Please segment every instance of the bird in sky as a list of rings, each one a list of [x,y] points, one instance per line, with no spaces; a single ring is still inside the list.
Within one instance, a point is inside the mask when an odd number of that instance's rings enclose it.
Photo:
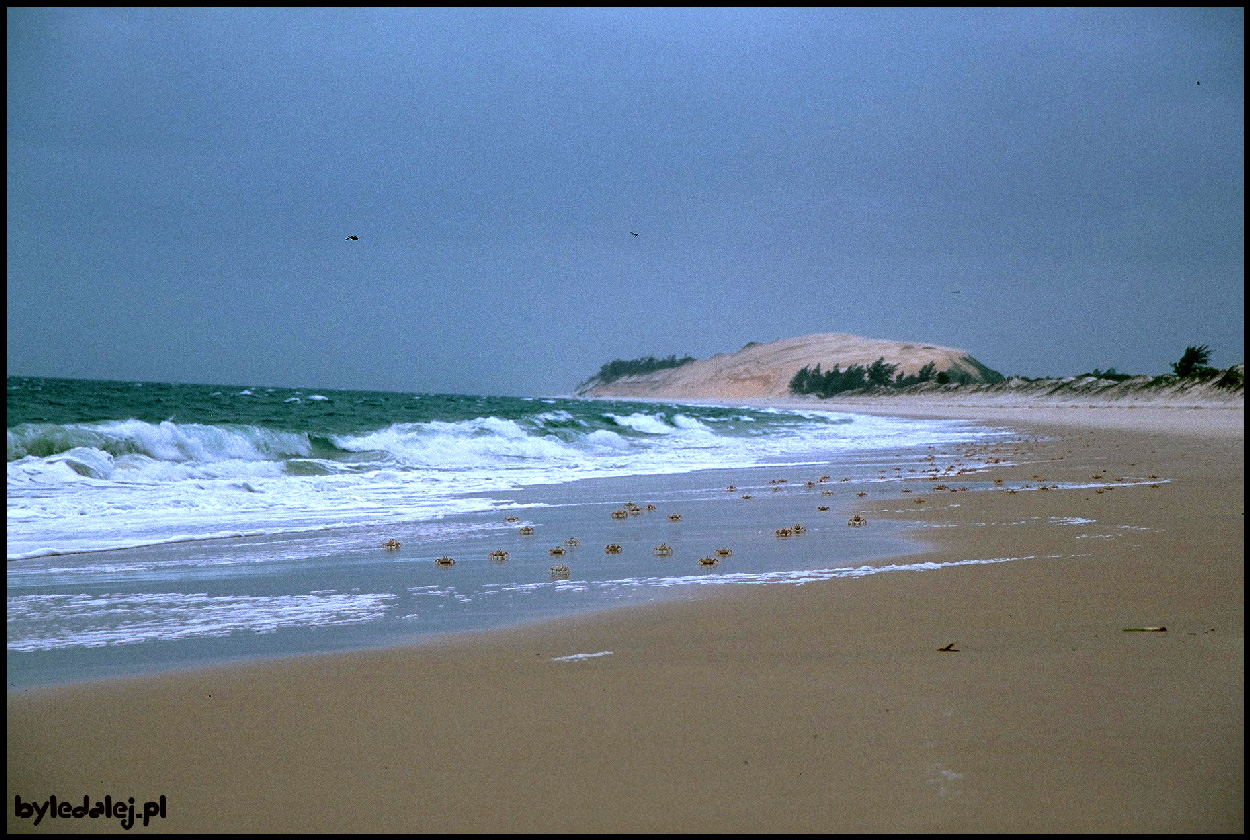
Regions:
[[[352,236],[347,237],[345,241],[358,241],[359,237],[355,235],[350,235]]]
[[[631,235],[635,237],[638,237],[639,235],[638,233],[634,232],[631,231]]]

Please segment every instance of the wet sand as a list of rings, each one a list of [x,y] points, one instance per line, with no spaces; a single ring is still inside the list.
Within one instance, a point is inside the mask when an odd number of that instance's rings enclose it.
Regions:
[[[151,829],[243,831],[1242,831],[1244,827],[1244,428],[1241,411],[1224,410],[1208,424],[1127,416],[1132,410],[1062,408],[1006,419],[974,408],[959,416],[1003,420],[1040,438],[997,453],[1018,464],[993,474],[1031,487],[959,493],[957,481],[908,481],[912,493],[860,499],[867,530],[884,517],[914,521],[935,562],[1019,558],[1008,562],[789,585],[724,588],[713,597],[641,606],[507,631],[451,636],[413,648],[295,659],[167,676],[8,693],[9,830],[122,830],[117,820],[16,821],[13,798],[167,797],[167,816]]]

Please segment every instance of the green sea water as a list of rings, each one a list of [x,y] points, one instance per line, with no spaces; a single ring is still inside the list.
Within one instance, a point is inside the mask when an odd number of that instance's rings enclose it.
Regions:
[[[888,525],[853,530],[837,519],[858,488],[878,490],[963,448],[1005,433],[957,421],[920,421],[823,412],[618,401],[9,377],[8,381],[7,548],[8,663],[11,685],[118,675],[249,657],[369,647],[424,634],[484,629],[687,593],[711,586],[810,581],[872,573],[864,563],[905,550]],[[837,476],[837,494],[804,538],[779,551],[772,532],[802,509],[814,517],[824,476]],[[562,560],[573,569],[567,578],[552,577],[550,548],[573,536],[582,539]],[[657,511],[619,522],[609,514],[627,501],[652,502]],[[728,538],[735,541],[734,556],[710,568],[699,560]],[[675,547],[670,561],[652,553],[660,541]],[[603,553],[610,540],[623,545],[620,554]],[[434,563],[442,555],[457,559],[451,568]],[[535,528],[533,539],[518,535],[522,524]]]

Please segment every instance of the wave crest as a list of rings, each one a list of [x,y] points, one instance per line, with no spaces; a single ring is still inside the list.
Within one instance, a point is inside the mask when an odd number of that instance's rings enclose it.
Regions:
[[[307,434],[280,431],[252,426],[214,426],[202,424],[181,424],[170,421],[154,424],[132,419],[92,424],[72,424],[68,425],[28,424],[8,430],[7,445],[9,462],[28,457],[47,458],[83,449],[93,449],[116,458],[129,455],[141,455],[159,461],[184,462],[188,461],[205,462],[224,460],[270,460],[311,455],[311,446]]]

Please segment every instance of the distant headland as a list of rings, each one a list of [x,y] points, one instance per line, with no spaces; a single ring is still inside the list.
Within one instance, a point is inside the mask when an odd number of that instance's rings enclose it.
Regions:
[[[573,390],[578,397],[689,400],[777,400],[872,397],[915,396],[1001,401],[1056,402],[1082,401],[1143,403],[1227,403],[1244,401],[1244,364],[1222,371],[1205,366],[1210,354],[1206,347],[1188,347],[1170,376],[1134,376],[1107,370],[1060,378],[1036,379],[1003,376],[962,350],[925,343],[866,338],[848,334],[826,333],[760,343],[751,342],[738,351],[700,360],[691,357],[645,358],[611,361]]]
[[[1002,382],[1004,377],[961,350],[935,345],[866,338],[847,334],[827,333],[761,343],[749,343],[736,353],[718,354],[708,359],[643,359],[605,364],[596,375],[577,386],[576,395],[594,397],[703,398],[759,399],[787,397],[797,393],[823,394],[875,385],[907,385],[930,381],[941,384]]]

